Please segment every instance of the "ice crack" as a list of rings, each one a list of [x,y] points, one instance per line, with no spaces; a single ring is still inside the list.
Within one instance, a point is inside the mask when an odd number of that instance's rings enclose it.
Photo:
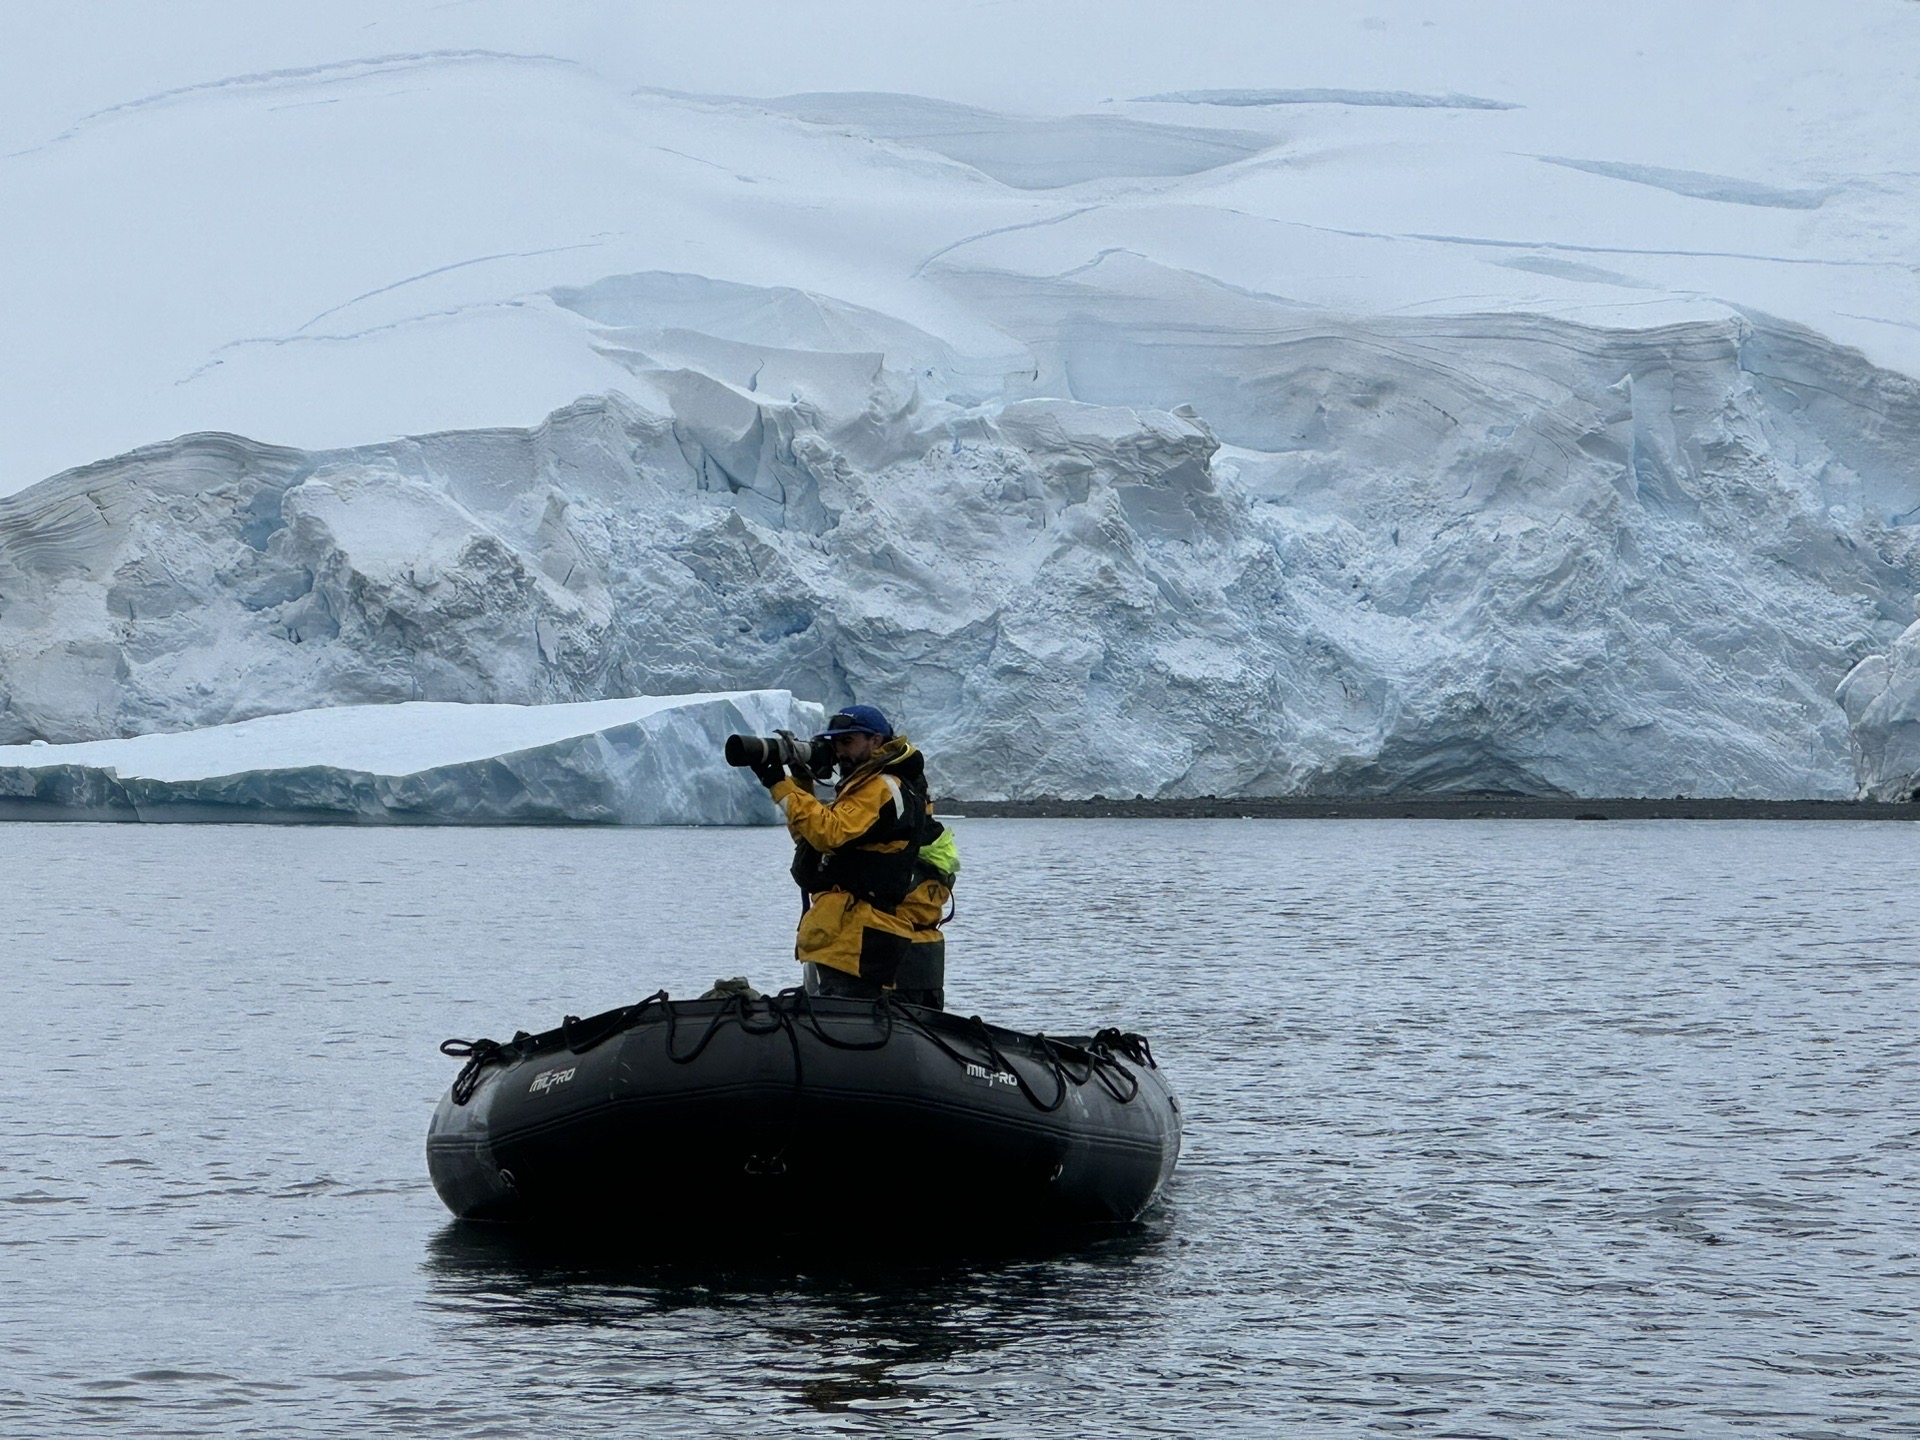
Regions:
[[[17,158],[74,138],[82,130],[98,122],[191,95],[235,88],[257,87],[304,80],[351,80],[386,71],[436,64],[480,61],[548,64],[576,68],[578,63],[559,56],[470,49],[448,49],[368,57],[244,74],[177,87],[87,113],[59,133],[40,144],[9,153],[6,158]]]

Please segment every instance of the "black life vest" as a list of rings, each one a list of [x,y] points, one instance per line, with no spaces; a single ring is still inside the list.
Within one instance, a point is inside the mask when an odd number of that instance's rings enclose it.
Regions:
[[[920,861],[919,848],[936,840],[945,828],[931,816],[923,764],[917,751],[911,751],[902,761],[882,767],[881,784],[889,777],[896,782],[899,803],[892,819],[883,819],[857,839],[829,853],[821,853],[799,840],[791,872],[800,888],[812,895],[837,888],[889,913],[897,908],[916,884],[937,873]]]

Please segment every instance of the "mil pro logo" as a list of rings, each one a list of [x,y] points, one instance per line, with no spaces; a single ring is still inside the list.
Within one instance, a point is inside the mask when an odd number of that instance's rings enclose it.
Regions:
[[[578,1067],[570,1067],[563,1070],[550,1070],[542,1072],[534,1077],[529,1087],[529,1093],[541,1093],[571,1081],[576,1073]]]
[[[990,1086],[998,1084],[1017,1088],[1019,1082],[1015,1075],[1005,1070],[989,1070],[985,1066],[969,1062],[965,1066],[967,1078],[985,1082]]]

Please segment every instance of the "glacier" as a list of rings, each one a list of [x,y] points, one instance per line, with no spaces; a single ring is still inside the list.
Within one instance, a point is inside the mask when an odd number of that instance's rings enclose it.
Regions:
[[[1848,718],[1860,799],[1884,802],[1920,801],[1920,621],[1905,629],[1885,653],[1868,656],[1852,669],[1838,687],[1836,695]]]
[[[721,761],[721,746],[729,733],[815,732],[824,724],[825,712],[783,691],[670,697],[640,697],[550,706],[478,705],[427,702],[327,707],[190,731],[59,745],[0,746],[0,816],[143,820],[278,820],[456,824],[583,823],[642,825],[770,825],[778,819],[759,785]]]
[[[403,8],[357,0],[262,28],[234,0],[189,0],[98,68],[98,18],[51,12],[21,26],[0,63],[0,325],[0,744],[100,742],[333,707],[435,703],[567,706],[622,696],[784,690],[821,704],[877,702],[924,744],[936,789],[970,798],[1497,791],[1778,798],[1910,793],[1895,697],[1920,573],[1920,135],[1891,104],[1920,58],[1920,9],[1864,0],[1844,28],[1780,0],[1755,0],[1740,26],[1644,0],[1573,14],[1507,2],[1323,5],[1298,14],[1199,0],[1166,46],[1160,8],[1123,0],[1083,16],[962,5],[904,29],[894,8],[853,0],[806,27],[753,0],[723,24],[699,5]]]
[[[1082,794],[1171,796],[1495,789],[1552,794],[1838,796],[1854,790],[1847,716],[1831,697],[1836,678],[1900,632],[1920,580],[1915,483],[1900,457],[1920,431],[1914,385],[1790,327],[1749,320],[1621,335],[1487,319],[1473,329],[1439,321],[1256,333],[1227,364],[1218,325],[1185,362],[1200,404],[1158,410],[1062,399],[930,404],[883,366],[840,393],[775,402],[696,371],[635,372],[634,391],[577,402],[530,431],[457,433],[313,455],[224,436],[191,436],[79,471],[0,502],[0,720],[10,741],[144,733],[327,705],[425,700],[534,703],[775,686],[834,705],[855,697],[882,705],[923,743],[938,787],[973,798]],[[1051,359],[1103,398],[1122,388],[1138,325]]]

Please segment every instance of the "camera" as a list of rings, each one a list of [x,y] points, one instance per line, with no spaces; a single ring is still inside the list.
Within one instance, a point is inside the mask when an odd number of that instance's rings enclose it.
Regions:
[[[777,764],[821,775],[830,773],[835,762],[832,742],[824,739],[803,740],[784,730],[770,738],[734,734],[726,738],[724,749],[725,762],[736,767],[756,767]]]

